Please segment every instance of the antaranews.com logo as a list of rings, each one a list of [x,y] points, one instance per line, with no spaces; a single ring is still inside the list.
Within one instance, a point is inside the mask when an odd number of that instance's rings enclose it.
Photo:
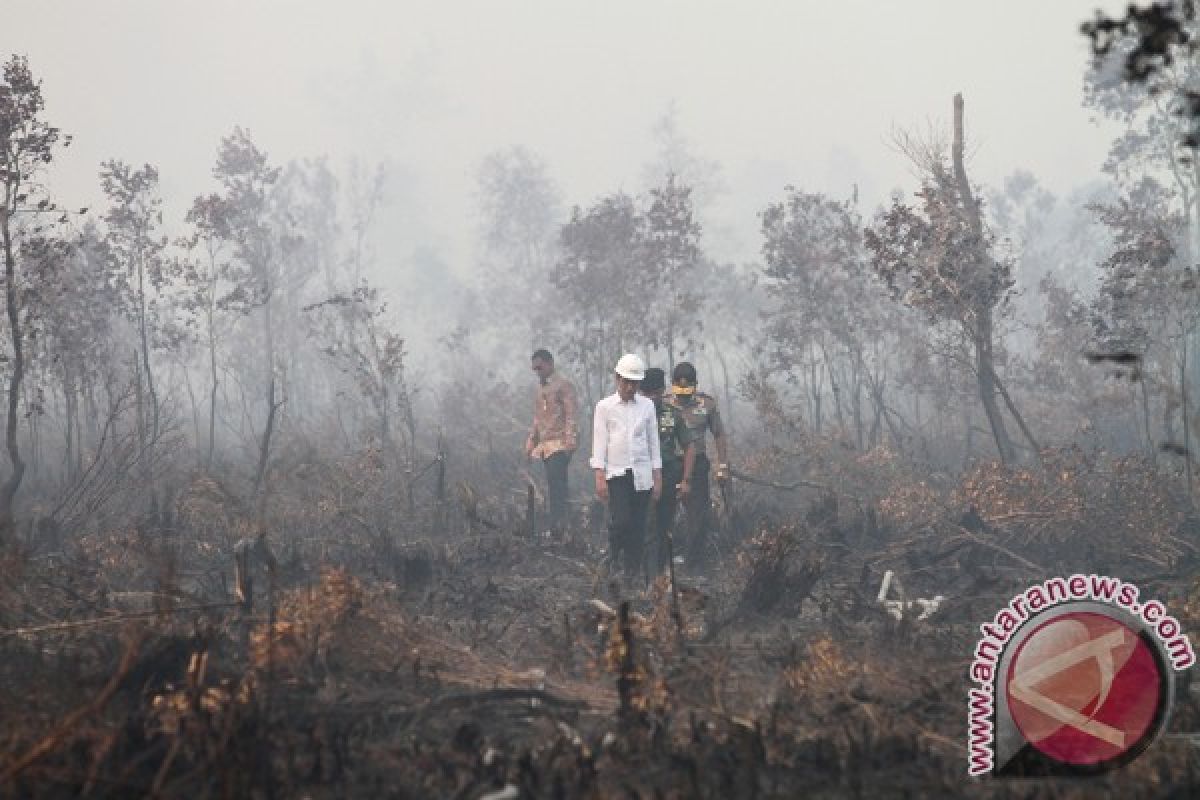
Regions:
[[[1097,774],[1129,762],[1145,750],[1164,728],[1174,694],[1174,674],[1195,664],[1194,650],[1177,620],[1156,600],[1141,603],[1139,588],[1113,577],[1077,574],[1049,579],[1018,594],[985,625],[971,664],[968,712],[968,769],[969,775],[1028,776]]]

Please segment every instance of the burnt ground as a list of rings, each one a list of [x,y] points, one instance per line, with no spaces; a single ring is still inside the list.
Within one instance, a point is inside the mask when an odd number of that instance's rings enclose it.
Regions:
[[[1088,568],[1140,582],[1194,630],[1200,601],[1193,589],[1196,527],[1188,506],[1152,464],[1063,453],[1053,464],[1018,471],[987,464],[960,481],[917,480],[889,465],[854,459],[796,486],[778,459],[751,465],[775,486],[742,484],[704,571],[680,566],[678,614],[665,575],[648,584],[615,580],[603,569],[600,532],[582,527],[560,541],[531,534],[521,494],[488,493],[464,482],[437,502],[408,506],[385,469],[354,464],[320,464],[321,477],[291,484],[281,475],[267,515],[266,549],[249,548],[250,604],[237,603],[234,553],[257,529],[223,485],[200,476],[171,497],[165,520],[73,536],[30,537],[4,556],[0,642],[0,797],[715,797],[1195,797],[1199,713],[1190,687],[1182,684],[1167,735],[1125,769],[1081,781],[979,781],[967,778],[965,748],[967,669],[979,628],[1013,594],[1038,579]],[[927,620],[893,619],[874,602],[885,569],[893,569],[911,596],[946,595],[944,606]],[[869,487],[851,494],[819,486]]]

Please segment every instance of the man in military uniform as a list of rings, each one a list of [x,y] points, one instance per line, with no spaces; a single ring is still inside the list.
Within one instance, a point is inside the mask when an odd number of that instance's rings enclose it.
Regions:
[[[730,478],[728,463],[727,439],[715,398],[697,390],[697,371],[690,362],[679,362],[672,371],[672,391],[666,398],[666,403],[679,410],[690,433],[696,452],[689,488],[684,503],[688,516],[688,560],[694,563],[701,562],[705,559],[708,530],[713,526],[709,477],[711,466],[706,451],[706,433],[711,432],[717,452],[716,480],[726,485]]]
[[[525,446],[526,455],[543,461],[547,480],[547,508],[551,530],[558,534],[562,533],[566,524],[568,492],[568,468],[571,457],[577,446],[577,426],[578,406],[574,387],[567,379],[555,371],[552,353],[540,348],[531,357],[533,371],[540,381],[535,393],[533,422]]]
[[[666,567],[668,555],[667,538],[675,517],[678,504],[688,496],[696,452],[692,433],[678,408],[664,402],[665,376],[663,369],[651,368],[646,370],[640,389],[641,393],[653,401],[657,414],[662,464],[663,490],[659,499],[654,505],[655,534],[651,550],[651,564],[656,572]]]

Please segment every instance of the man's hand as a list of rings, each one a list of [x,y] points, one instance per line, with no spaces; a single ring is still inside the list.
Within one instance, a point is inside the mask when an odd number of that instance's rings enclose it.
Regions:
[[[680,502],[685,502],[690,493],[690,482],[687,480],[682,480],[677,486],[677,496]]]
[[[532,435],[527,437],[525,444],[525,452],[527,458],[531,457],[535,446],[535,443]]]
[[[608,502],[609,496],[607,482],[602,471],[595,471],[595,489],[597,497],[604,503]]]
[[[716,479],[721,483],[728,481],[730,477],[730,469],[727,463],[720,463],[717,467],[715,474]]]

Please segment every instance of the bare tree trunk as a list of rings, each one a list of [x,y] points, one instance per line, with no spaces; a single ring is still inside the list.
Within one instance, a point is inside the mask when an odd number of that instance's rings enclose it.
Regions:
[[[1041,448],[1016,407],[1011,397],[997,375],[995,379],[996,386],[1005,402],[1006,406],[1013,417],[1029,445],[1041,461]]]
[[[41,426],[41,411],[31,411],[36,407],[41,408],[41,401],[30,397],[29,382],[25,383],[24,394],[29,433],[28,448],[29,457],[28,470],[31,478],[36,479],[40,474],[42,463]]]
[[[820,346],[821,356],[826,368],[827,373],[831,384],[831,390],[835,404],[835,412],[839,428],[839,436],[846,434],[846,425],[842,407],[841,394],[841,388],[836,376],[833,363],[823,342]]]
[[[0,487],[0,542],[11,539],[15,527],[13,505],[25,471],[25,464],[20,455],[18,438],[19,404],[24,376],[25,362],[18,304],[18,289],[15,276],[16,267],[7,206],[0,210],[0,236],[2,236],[5,261],[5,298],[13,355],[8,391],[8,405],[6,423],[6,448],[12,472]]]
[[[969,466],[973,452],[974,440],[974,427],[971,423],[970,405],[965,402],[963,404],[963,422],[965,430],[965,438],[963,464],[962,468],[965,469]]]
[[[435,531],[442,532],[446,529],[446,451],[443,433],[439,428],[437,439],[437,469],[435,477]],[[412,480],[409,484],[410,508],[413,504],[412,495]]]
[[[81,409],[85,401],[85,386],[78,385],[74,395],[74,423],[76,444],[74,461],[72,465],[73,478],[77,478],[83,472],[83,456],[86,446],[86,441],[81,417],[83,413]]]
[[[1182,347],[1180,366],[1180,379],[1183,429],[1184,433],[1184,441],[1186,473],[1187,481],[1189,506],[1193,501],[1193,483],[1192,454],[1190,438],[1189,406],[1187,390],[1187,332],[1181,337]]]
[[[806,346],[806,353],[810,360],[807,365],[806,395],[810,408],[810,414],[813,429],[816,435],[821,435],[823,428],[823,409],[822,398],[823,386],[822,382],[823,374],[819,367],[814,346],[810,344]]]
[[[1157,462],[1157,449],[1154,445],[1150,424],[1150,411],[1148,399],[1148,392],[1146,386],[1146,382],[1143,378],[1142,380],[1137,381],[1141,396],[1141,405],[1144,429],[1148,450],[1152,462]]]
[[[133,353],[132,364],[134,373],[136,392],[135,396],[136,404],[136,428],[138,439],[139,457],[142,481],[149,481],[149,471],[145,464],[145,458],[147,438],[147,431],[145,401],[145,390],[143,378],[141,374],[141,363],[136,348]]]
[[[1014,460],[1014,450],[995,399],[996,387],[993,346],[994,328],[990,307],[976,309],[975,319],[970,331],[975,352],[979,394],[1002,461],[1009,464]],[[964,155],[965,145],[963,116],[964,104],[962,94],[955,94],[953,101],[954,121],[952,151],[953,168],[963,215],[973,235],[977,251],[974,255],[981,268],[987,269],[988,254],[984,251],[983,225],[978,204],[973,195],[965,168]]]
[[[65,426],[65,477],[67,484],[72,483],[76,476],[74,469],[76,458],[76,450],[79,446],[76,432],[77,424],[77,409],[78,403],[72,381],[70,367],[64,358],[63,367],[62,384],[64,400]]]
[[[733,403],[730,378],[727,362],[719,345],[714,342],[713,346],[713,350],[722,369],[723,389],[725,402],[724,421],[727,427],[732,429],[733,425],[733,419],[732,415]]]
[[[96,399],[96,388],[94,380],[86,380],[83,390],[84,409],[83,418],[86,422],[89,443],[93,444],[97,441],[100,429],[98,421],[100,416]],[[83,442],[83,437],[81,432],[81,445]]]
[[[977,333],[974,345],[976,360],[976,370],[979,395],[1002,462],[1009,464],[1015,460],[1013,448],[999,408],[996,402],[996,382],[994,370],[989,314],[986,326],[988,330]],[[981,321],[980,328],[985,325]]]
[[[188,397],[193,420],[195,449],[198,451],[202,441],[201,424],[200,412],[193,387],[188,367],[180,360],[179,367],[182,372],[184,382]]]
[[[1200,164],[1193,157],[1192,162],[1189,188],[1192,201],[1190,209],[1191,215],[1185,214],[1188,219],[1190,256],[1186,263],[1194,265],[1200,262],[1200,197],[1197,193],[1200,189]],[[1190,338],[1193,345],[1200,344],[1200,322],[1195,311],[1191,311],[1191,316],[1185,321],[1182,335],[1185,345]],[[1196,380],[1197,371],[1200,367],[1200,347],[1195,346],[1191,348],[1193,364],[1185,365],[1185,370],[1191,370],[1191,380]],[[1190,448],[1190,444],[1185,442],[1185,446]],[[1185,402],[1185,414],[1188,413]],[[1185,195],[1185,207],[1187,206]]]
[[[215,450],[215,434],[216,412],[219,381],[216,352],[215,334],[212,321],[210,317],[209,328],[209,340],[210,374],[211,381],[208,429],[208,441],[205,468],[206,472],[211,472]]]
[[[864,423],[862,409],[862,396],[863,374],[865,367],[861,351],[854,353],[854,359],[852,363],[852,408],[855,425],[855,433],[857,448],[862,452],[865,448]]]
[[[809,371],[810,373],[810,393],[812,405],[812,411],[814,422],[814,429],[817,435],[820,435],[822,431],[822,419],[821,388],[818,383],[817,376],[817,364],[815,358],[810,363]]]
[[[862,381],[865,385],[872,410],[872,422],[866,434],[866,444],[867,448],[873,448],[882,442],[882,421],[884,410],[884,404],[882,386],[886,381],[886,374],[882,374],[878,379],[867,370],[864,363],[863,368]]]
[[[157,441],[159,430],[159,410],[157,396],[149,359],[148,328],[146,318],[146,305],[144,285],[144,267],[142,255],[138,254],[138,261],[139,330],[141,349],[142,366],[150,407],[151,419],[149,433],[149,441]],[[147,447],[147,440],[141,442],[143,448]]]
[[[673,372],[675,364],[674,331],[674,327],[672,315],[669,315],[667,325],[666,340],[668,359],[668,369],[667,371],[668,379]]]
[[[265,494],[264,485],[270,453],[270,445],[275,425],[278,408],[283,404],[276,402],[275,389],[276,384],[273,376],[268,387],[268,411],[265,429],[260,442],[260,450],[253,488],[253,493],[256,499],[260,499]]]
[[[417,430],[415,415],[411,401],[411,397],[407,389],[407,385],[402,372],[397,375],[397,401],[403,420],[407,434],[407,453],[409,474],[414,476],[416,472],[417,450],[416,438]],[[407,495],[408,509],[410,513],[415,512],[415,498],[412,478],[407,481]]]
[[[872,394],[872,401],[873,413],[871,425],[866,434],[866,440],[868,448],[873,448],[882,442],[882,408]]]
[[[381,441],[381,445],[389,464],[393,463],[396,459],[395,447],[392,438],[390,418],[391,396],[387,377],[382,367],[384,356],[378,343],[378,338],[373,319],[368,316],[365,322],[365,327],[371,350],[371,355],[373,362],[373,370],[378,374],[378,395],[375,409],[379,419]]]
[[[66,418],[66,448],[65,461],[66,465],[65,476],[68,484],[74,481],[77,474],[74,469],[78,459],[78,453],[82,446],[82,437],[79,421],[79,398],[80,390],[73,376],[73,372],[64,360],[63,384],[64,394],[64,407]]]
[[[882,437],[881,422],[885,425],[892,438],[893,444],[897,453],[904,455],[907,449],[904,442],[904,437],[892,418],[892,413],[888,410],[885,398],[886,382],[886,372],[877,380],[870,380],[868,387],[872,395],[875,406],[875,419],[873,426],[872,438]]]

